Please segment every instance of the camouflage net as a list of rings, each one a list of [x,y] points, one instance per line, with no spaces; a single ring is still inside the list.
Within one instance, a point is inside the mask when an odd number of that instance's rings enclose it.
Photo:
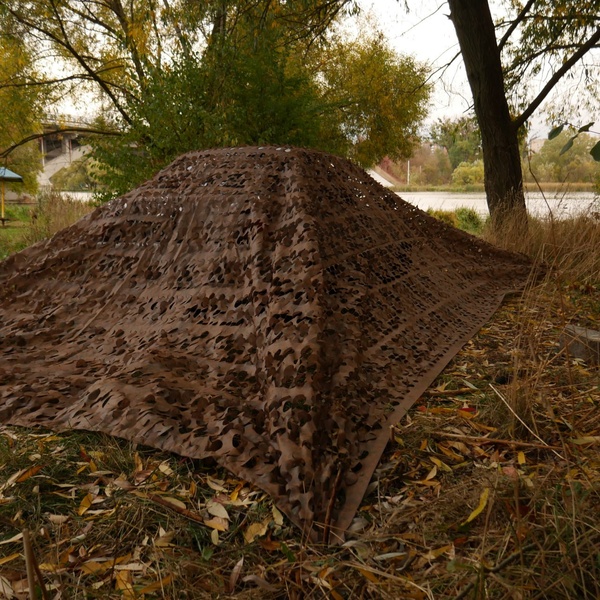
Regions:
[[[100,208],[46,242],[37,244],[0,263],[0,423],[100,431],[191,457],[212,457],[232,472],[267,491],[291,520],[315,538],[339,540],[352,520],[389,437],[389,431],[463,345],[494,312],[505,293],[523,286],[531,267],[525,258],[504,252],[448,226],[397,198],[348,161],[320,153],[296,149],[268,147],[212,150],[185,154],[144,185]]]

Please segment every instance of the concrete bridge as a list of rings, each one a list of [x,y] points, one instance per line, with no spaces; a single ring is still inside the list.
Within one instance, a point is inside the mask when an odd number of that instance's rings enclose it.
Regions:
[[[40,147],[43,169],[38,178],[41,187],[51,186],[50,178],[61,169],[69,165],[75,160],[82,158],[89,149],[80,143],[82,132],[68,132],[60,131],[61,129],[78,127],[82,128],[89,127],[89,123],[85,122],[81,117],[66,115],[46,114],[42,121],[43,131],[46,135],[40,139]]]

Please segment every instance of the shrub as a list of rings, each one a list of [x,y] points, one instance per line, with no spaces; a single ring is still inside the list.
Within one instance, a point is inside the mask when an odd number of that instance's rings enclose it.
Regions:
[[[484,172],[483,161],[478,160],[471,163],[465,162],[460,163],[452,173],[452,183],[458,186],[462,186],[474,184],[481,184],[484,180]]]
[[[431,208],[426,211],[429,215],[434,217],[439,220],[440,220],[449,225],[456,227],[458,227],[458,220],[455,212],[451,211],[440,210],[432,209]]]
[[[456,209],[455,216],[458,228],[473,234],[480,234],[483,230],[486,221],[473,209],[464,207]]]

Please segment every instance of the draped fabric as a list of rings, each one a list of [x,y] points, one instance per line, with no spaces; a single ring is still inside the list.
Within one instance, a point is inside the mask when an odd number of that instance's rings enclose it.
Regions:
[[[137,189],[101,207],[72,226],[0,263],[0,423],[99,431],[195,458],[211,457],[232,472],[268,492],[291,520],[314,538],[339,541],[352,520],[395,424],[463,345],[490,318],[506,293],[523,287],[531,267],[526,258],[500,250],[431,217],[387,191],[352,163],[326,154],[293,148],[253,147],[192,152],[181,157]]]

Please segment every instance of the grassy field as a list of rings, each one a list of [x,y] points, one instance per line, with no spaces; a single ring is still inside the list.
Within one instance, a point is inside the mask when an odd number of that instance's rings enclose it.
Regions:
[[[558,342],[567,323],[600,329],[600,222],[582,216],[571,221],[530,223],[530,235],[524,239],[505,232],[500,240],[484,229],[482,235],[501,245],[530,254],[545,274],[531,283],[523,295],[508,299],[490,322],[461,351],[395,429],[343,547],[326,547],[308,542],[275,508],[267,495],[213,465],[143,447],[103,435],[86,432],[59,433],[10,427],[0,428],[0,597],[27,598],[28,578],[35,580],[36,598],[101,599],[305,598],[352,599],[598,599],[600,592],[600,374],[598,367],[571,356]]]
[[[14,252],[19,251],[36,242],[48,238],[61,229],[71,224],[92,210],[92,206],[90,204],[71,199],[66,195],[52,193],[41,195],[37,204],[8,204],[5,208],[5,215],[7,220],[4,226],[0,226],[0,261]]]

